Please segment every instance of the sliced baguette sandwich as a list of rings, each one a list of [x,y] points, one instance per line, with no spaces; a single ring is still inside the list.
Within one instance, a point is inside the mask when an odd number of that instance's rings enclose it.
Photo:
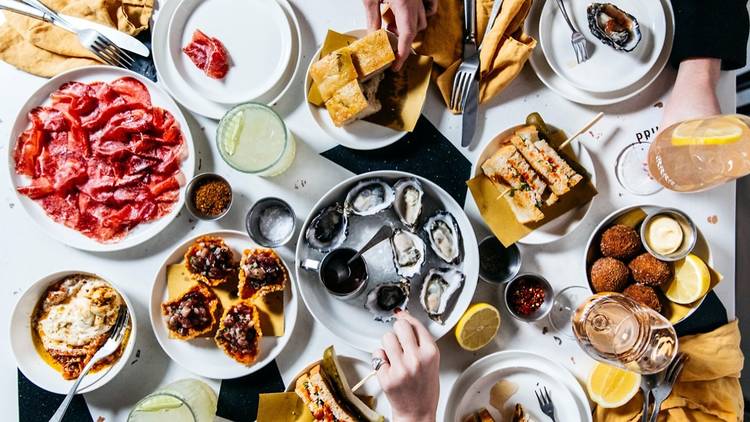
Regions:
[[[503,196],[510,206],[517,220],[523,224],[542,220],[545,216],[540,209],[542,202],[542,195],[546,186],[513,145],[505,145],[482,164],[482,172],[495,183],[502,182],[510,186],[511,192]]]
[[[555,195],[561,196],[570,191],[570,189],[584,178],[575,172],[565,160],[545,141],[539,138],[537,130],[535,126],[531,125],[518,130],[515,135],[511,137],[511,142],[531,165],[547,182]]]
[[[395,60],[395,55],[387,33],[384,29],[382,29],[371,33],[360,39],[354,42],[348,47],[351,52],[354,65],[361,81],[365,81],[385,71]]]
[[[334,96],[336,92],[349,83],[357,80],[358,76],[352,60],[351,51],[347,48],[343,48],[330,53],[313,64],[310,70],[310,76],[316,84],[323,101],[327,101]]]
[[[324,103],[334,124],[338,127],[346,125],[358,119],[361,119],[380,111],[381,105],[376,96],[378,86],[384,75],[379,74],[363,84],[355,80],[346,84],[340,89],[329,99]]]

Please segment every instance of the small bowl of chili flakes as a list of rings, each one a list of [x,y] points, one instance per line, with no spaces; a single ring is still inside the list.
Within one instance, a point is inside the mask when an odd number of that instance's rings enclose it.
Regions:
[[[205,220],[217,220],[226,215],[230,208],[233,200],[232,188],[228,181],[223,177],[215,173],[203,173],[194,177],[188,184],[186,188],[186,206],[189,212],[198,219]]]
[[[540,320],[546,316],[551,310],[554,297],[554,293],[552,288],[548,281],[540,275],[531,273],[523,273],[515,277],[506,285],[505,294],[505,304],[511,315],[517,319],[526,322],[532,322]]]

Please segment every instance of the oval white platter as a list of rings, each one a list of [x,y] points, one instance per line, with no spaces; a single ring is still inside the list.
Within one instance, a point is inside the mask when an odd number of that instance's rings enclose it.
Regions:
[[[101,81],[108,82],[123,77],[132,77],[142,82],[148,88],[153,105],[166,109],[173,115],[179,124],[184,137],[188,155],[182,162],[180,170],[187,181],[193,178],[195,166],[195,151],[191,132],[182,112],[172,98],[152,81],[134,72],[109,66],[92,66],[72,70],[58,75],[45,83],[35,92],[30,97],[20,109],[11,132],[8,154],[8,166],[13,187],[27,185],[27,177],[16,174],[13,155],[15,143],[19,136],[29,125],[27,114],[32,108],[49,103],[49,96],[63,84],[72,81],[89,82]],[[133,247],[149,240],[162,231],[179,213],[184,203],[184,194],[181,190],[178,200],[173,206],[170,212],[158,220],[148,223],[141,223],[129,232],[125,238],[113,243],[101,243],[52,220],[36,202],[16,192],[18,199],[27,214],[50,236],[63,243],[78,249],[99,252],[116,251]]]
[[[149,313],[152,327],[158,342],[170,358],[191,372],[208,378],[219,379],[236,378],[256,372],[275,359],[287,344],[295,327],[298,309],[296,292],[294,288],[294,277],[288,266],[284,262],[289,278],[284,291],[284,334],[280,337],[261,337],[260,353],[255,363],[249,366],[237,362],[229,357],[217,347],[211,337],[200,338],[186,341],[170,338],[162,313],[161,304],[168,299],[166,279],[167,266],[182,261],[185,251],[197,238],[208,235],[222,237],[238,258],[244,249],[259,247],[245,233],[231,230],[221,230],[201,234],[190,239],[175,248],[167,257],[157,272],[152,287]]]

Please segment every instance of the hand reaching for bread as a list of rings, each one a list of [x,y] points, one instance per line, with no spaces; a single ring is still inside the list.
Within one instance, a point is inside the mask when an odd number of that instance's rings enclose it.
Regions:
[[[427,18],[437,12],[438,0],[385,0],[393,14],[395,22],[393,25],[388,25],[388,30],[397,34],[398,38],[397,58],[392,68],[396,71],[400,70],[410,53],[412,43],[418,32],[424,30],[427,26]],[[376,31],[382,27],[382,19],[380,5],[382,0],[363,0],[367,16],[369,31]]]

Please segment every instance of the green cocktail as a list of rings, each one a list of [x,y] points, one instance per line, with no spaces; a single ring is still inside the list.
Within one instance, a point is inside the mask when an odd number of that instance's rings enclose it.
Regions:
[[[217,407],[217,396],[213,389],[204,382],[194,379],[184,379],[163,387],[139,401],[128,416],[127,422],[149,422],[168,421],[191,422],[208,422],[214,420]]]
[[[278,114],[268,106],[255,103],[245,103],[232,108],[221,120],[217,132],[217,143],[221,156],[230,166],[240,171],[266,177],[280,174],[287,170],[293,161],[296,149],[295,139]]]

